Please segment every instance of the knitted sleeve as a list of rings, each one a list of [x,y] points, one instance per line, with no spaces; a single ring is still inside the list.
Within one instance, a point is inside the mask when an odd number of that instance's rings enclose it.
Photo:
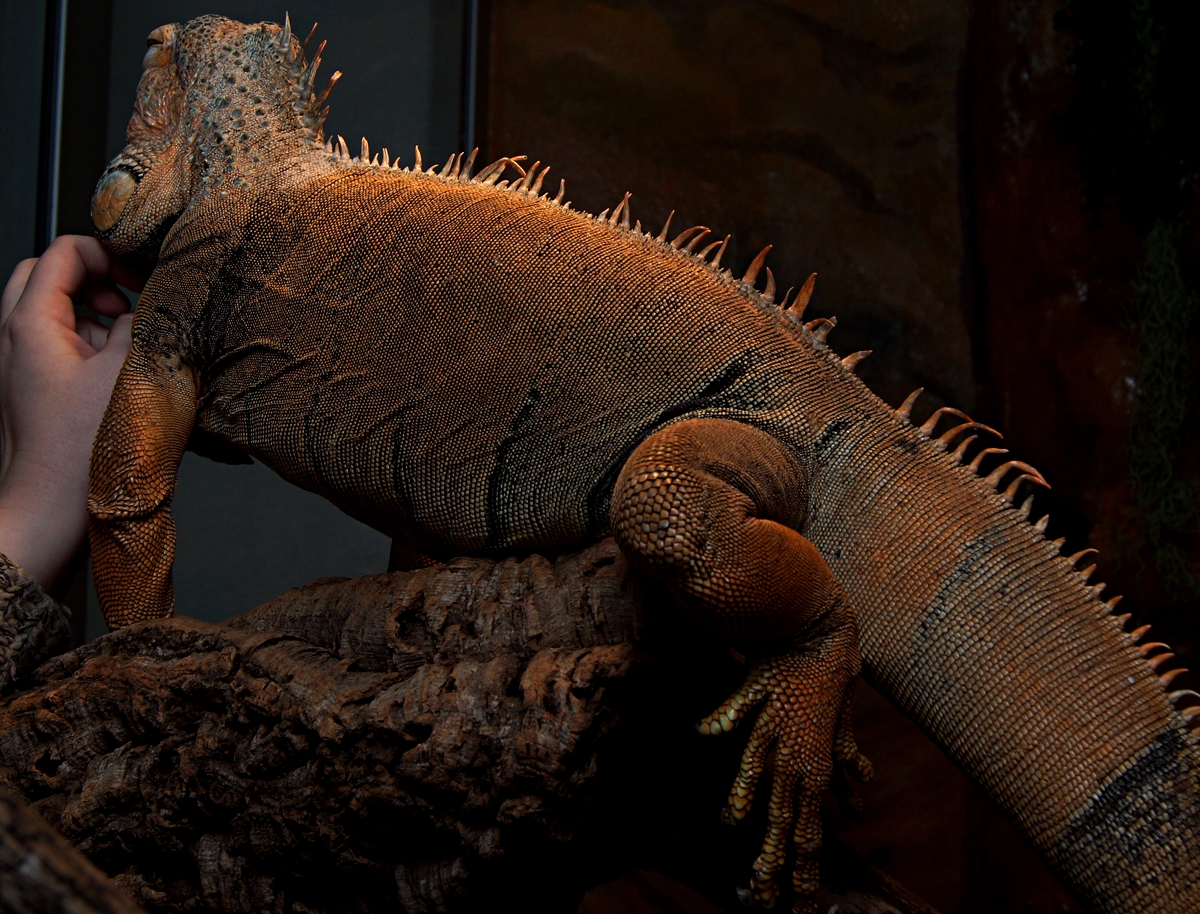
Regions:
[[[70,645],[69,610],[45,594],[41,587],[19,567],[0,553],[0,694],[8,691],[17,679],[35,668],[42,662]]]

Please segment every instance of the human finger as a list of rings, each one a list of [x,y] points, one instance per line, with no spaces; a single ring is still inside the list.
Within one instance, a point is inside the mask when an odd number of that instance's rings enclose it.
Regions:
[[[119,316],[114,321],[108,332],[103,351],[105,355],[116,355],[123,361],[125,356],[130,350],[132,343],[131,331],[132,323],[132,315],[128,313]]]
[[[29,277],[37,261],[37,258],[29,258],[22,261],[17,265],[6,284],[0,299],[0,327],[5,322],[15,306],[27,283]]]
[[[91,237],[65,235],[56,239],[36,262],[20,297],[14,308],[14,314],[29,308],[38,308],[38,318],[48,319],[74,331],[75,321],[73,299],[88,281],[110,280],[111,259],[100,243]]]
[[[140,272],[129,266],[122,260],[110,254],[112,258],[112,276],[115,282],[127,289],[140,294],[143,290],[148,277]]]
[[[131,347],[131,315],[122,315],[116,319],[108,330],[106,337],[98,350],[87,356],[88,370],[86,374],[88,389],[102,397],[102,405],[107,403],[113,386]],[[99,412],[95,418],[99,421]]]
[[[78,317],[75,331],[89,347],[93,350],[93,354],[102,350],[105,346],[108,337],[109,329],[98,321],[87,317]]]
[[[90,282],[85,286],[83,299],[91,309],[106,317],[114,318],[129,311],[131,306],[129,300],[120,290],[114,282],[108,281]]]
[[[80,353],[87,359],[100,354],[113,357],[122,362],[131,345],[131,331],[132,315],[126,314],[118,317],[109,328],[99,322],[87,317],[79,317],[76,330],[84,344],[92,351]]]

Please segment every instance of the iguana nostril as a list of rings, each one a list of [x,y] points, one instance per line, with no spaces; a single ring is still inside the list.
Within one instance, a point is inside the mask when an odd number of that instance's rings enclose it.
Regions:
[[[99,231],[104,232],[112,228],[118,221],[130,197],[137,186],[137,182],[129,172],[122,170],[116,170],[105,176],[98,186],[93,196],[91,212],[93,222]]]

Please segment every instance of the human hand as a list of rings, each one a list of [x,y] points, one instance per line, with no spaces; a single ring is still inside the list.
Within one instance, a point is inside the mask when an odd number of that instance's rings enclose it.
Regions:
[[[20,565],[51,594],[66,585],[66,572],[85,539],[89,451],[130,343],[130,305],[115,283],[140,291],[143,281],[122,268],[94,238],[65,235],[55,240],[41,257],[20,262],[0,297],[0,552]],[[96,313],[117,319],[110,330],[94,320],[74,316],[73,299],[87,303]]]

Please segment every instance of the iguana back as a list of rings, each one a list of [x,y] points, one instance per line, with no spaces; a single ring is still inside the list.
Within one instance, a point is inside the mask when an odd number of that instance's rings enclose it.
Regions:
[[[160,330],[144,319],[142,334],[183,326],[181,356],[200,367],[202,396],[197,425],[258,457],[293,482],[331,498],[368,524],[438,554],[557,547],[608,533],[610,489],[633,448],[653,432],[680,419],[717,416],[748,422],[798,445],[805,435],[802,404],[792,383],[811,368],[812,342],[746,284],[643,234],[587,218],[547,200],[474,182],[339,162],[335,154],[295,182],[244,195],[213,219],[202,208],[180,220],[163,249],[160,265],[144,298]],[[292,215],[297,212],[320,214],[319,226]]]

